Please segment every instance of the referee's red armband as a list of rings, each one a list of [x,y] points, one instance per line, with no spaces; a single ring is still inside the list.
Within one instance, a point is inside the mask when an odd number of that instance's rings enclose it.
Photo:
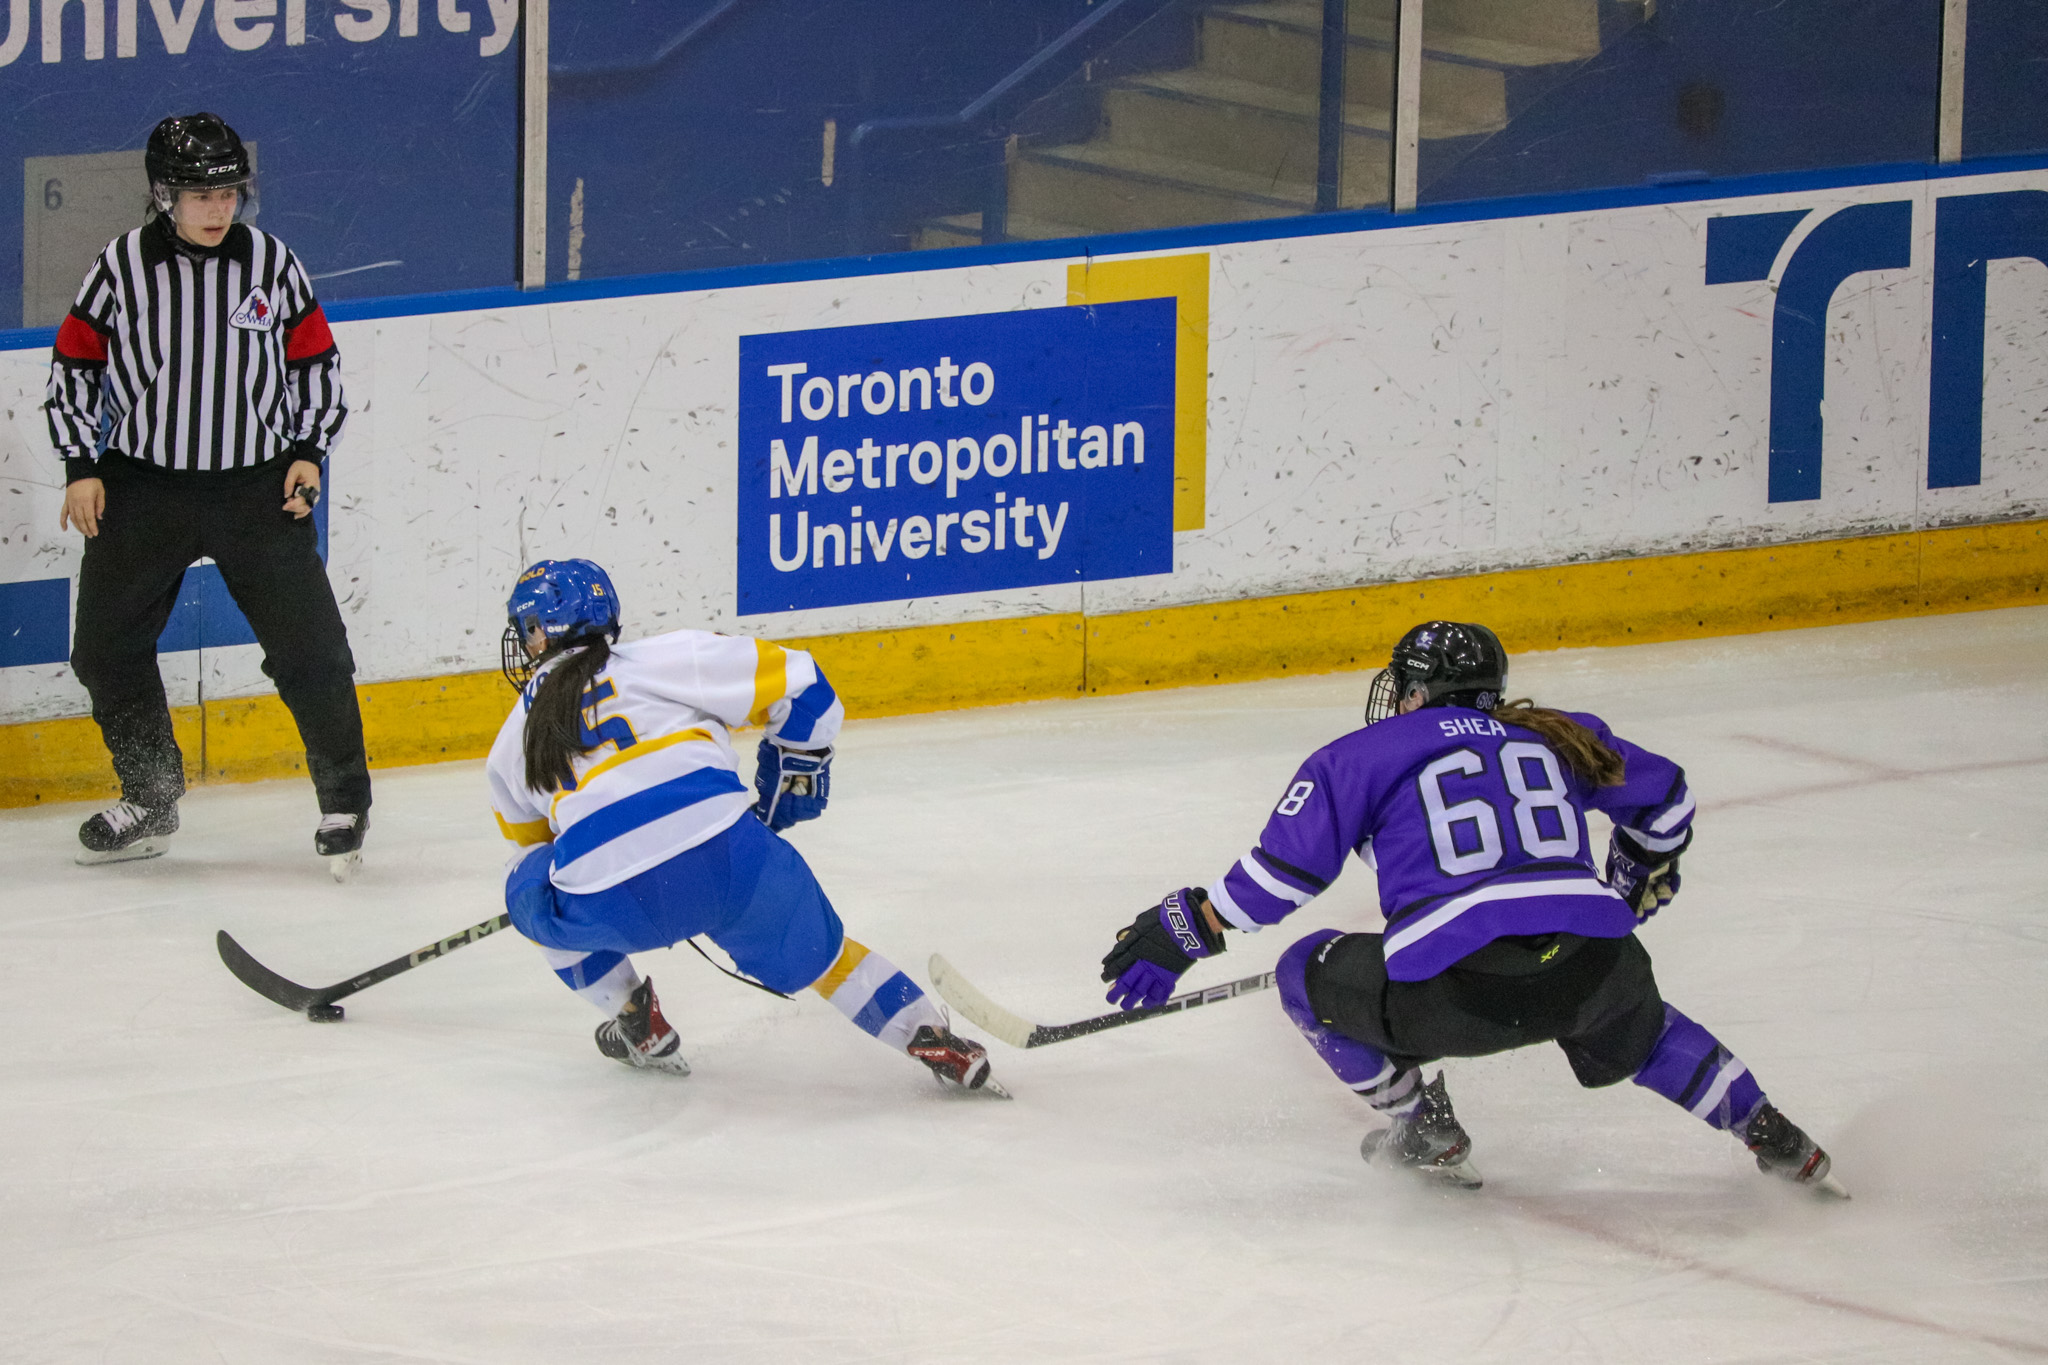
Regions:
[[[55,341],[55,350],[58,357],[68,363],[90,365],[107,363],[108,353],[104,336],[85,319],[74,313],[67,315],[59,328]]]
[[[333,351],[335,346],[331,330],[320,305],[316,304],[304,317],[286,329],[286,359],[288,364],[315,360]]]

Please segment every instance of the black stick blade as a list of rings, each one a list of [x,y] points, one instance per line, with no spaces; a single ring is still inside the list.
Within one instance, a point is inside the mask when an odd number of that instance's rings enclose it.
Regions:
[[[313,1005],[323,1003],[324,992],[313,990],[286,979],[259,963],[224,930],[217,933],[216,946],[222,961],[233,975],[252,990],[288,1010],[304,1012]]]

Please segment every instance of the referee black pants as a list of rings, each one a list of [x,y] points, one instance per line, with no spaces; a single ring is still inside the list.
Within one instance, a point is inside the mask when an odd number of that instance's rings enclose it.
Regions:
[[[98,462],[107,497],[98,535],[85,540],[71,664],[87,692],[125,797],[147,806],[167,805],[185,792],[182,756],[174,737],[156,647],[176,600],[187,568],[202,556],[212,558],[263,649],[263,667],[297,724],[322,813],[368,811],[370,788],[360,713],[352,679],[354,667],[343,622],[317,549],[314,525],[282,510],[287,459],[228,473],[176,473],[112,454]]]

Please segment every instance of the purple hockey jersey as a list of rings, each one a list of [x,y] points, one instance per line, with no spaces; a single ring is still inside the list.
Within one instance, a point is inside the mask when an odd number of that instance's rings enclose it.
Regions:
[[[1626,779],[1620,786],[1596,787],[1579,778],[1535,733],[1461,707],[1432,707],[1389,718],[1344,736],[1319,750],[1301,766],[1254,847],[1208,890],[1220,915],[1237,929],[1253,931],[1280,920],[1329,886],[1352,851],[1376,868],[1386,928],[1383,947],[1390,979],[1425,980],[1498,937],[1564,931],[1590,937],[1623,937],[1637,926],[1629,906],[1598,878],[1583,811],[1598,808],[1652,852],[1670,851],[1684,844],[1695,808],[1681,769],[1669,760],[1614,736],[1596,715],[1570,713],[1625,759]]]

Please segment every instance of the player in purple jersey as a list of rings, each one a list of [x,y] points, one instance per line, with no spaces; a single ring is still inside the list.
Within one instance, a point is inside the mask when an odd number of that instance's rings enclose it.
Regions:
[[[1433,621],[1408,631],[1373,684],[1364,727],[1321,748],[1301,766],[1254,846],[1209,888],[1181,888],[1122,930],[1102,966],[1111,1001],[1129,1009],[1162,1003],[1192,960],[1224,951],[1226,927],[1252,932],[1279,921],[1327,888],[1353,851],[1377,870],[1385,933],[1347,934],[1321,929],[1289,947],[1277,966],[1282,1005],[1337,1076],[1393,1123],[1365,1135],[1363,1155],[1472,1187],[1480,1184],[1440,1073],[1425,1085],[1422,1065],[1556,1040],[1584,1087],[1632,1079],[1745,1142],[1764,1171],[1841,1194],[1826,1153],[1770,1103],[1746,1067],[1706,1029],[1663,1001],[1634,928],[1668,903],[1679,887],[1678,858],[1691,841],[1694,802],[1678,765],[1614,735],[1598,717],[1503,701],[1508,658],[1486,626]],[[1589,854],[1585,810],[1599,809],[1614,822],[1603,882]]]

